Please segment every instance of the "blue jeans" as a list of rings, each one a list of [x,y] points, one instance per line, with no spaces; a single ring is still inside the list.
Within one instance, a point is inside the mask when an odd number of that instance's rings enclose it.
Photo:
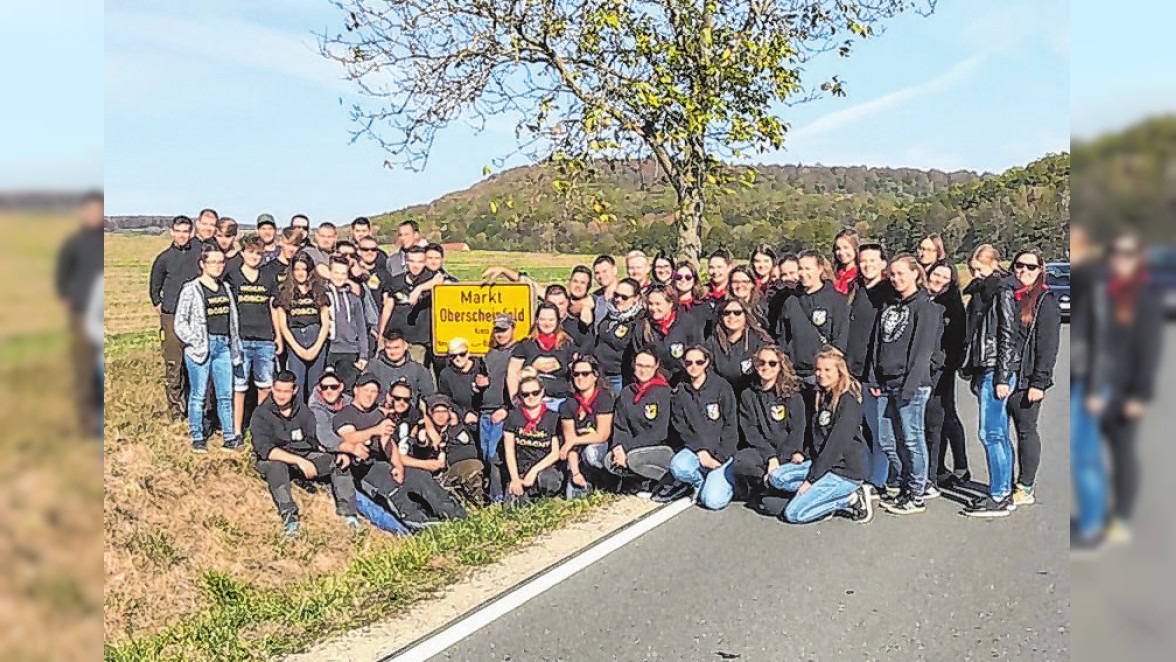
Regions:
[[[623,389],[623,379],[621,375],[605,375],[604,378],[605,383],[613,396],[618,396]]]
[[[997,399],[995,395],[994,372],[990,370],[972,380],[972,390],[978,401],[979,409],[979,438],[985,449],[990,483],[989,488],[990,496],[995,500],[999,501],[1011,494],[1013,475],[1013,449],[1009,429],[1009,420],[1006,406],[1007,400]],[[1010,379],[1010,392],[1015,388],[1016,375]]]
[[[310,362],[299,357],[292,349],[287,349],[287,355],[288,369],[295,374],[298,391],[298,395],[304,402],[308,402],[310,390],[316,386],[322,374],[328,349],[325,343],[320,352]],[[292,334],[302,347],[310,347],[316,341],[321,328],[318,323],[308,327],[291,329]]]
[[[244,359],[242,364],[234,367],[234,388],[236,392],[243,393],[247,392],[249,388],[249,377],[253,376],[253,384],[259,389],[268,389],[272,387],[275,374],[275,345],[274,341],[252,340],[242,340],[243,352]]]
[[[1072,381],[1070,394],[1071,412],[1071,470],[1077,509],[1078,530],[1083,536],[1090,537],[1096,535],[1103,527],[1107,517],[1108,493],[1108,478],[1103,459],[1099,419],[1086,410],[1087,384],[1083,381]],[[1103,393],[1104,399],[1109,394]]]
[[[567,398],[565,397],[551,397],[549,396],[544,398],[544,403],[547,409],[553,411],[558,412],[560,408]]]
[[[489,465],[498,458],[498,449],[502,439],[505,420],[500,423],[495,423],[492,418],[492,412],[483,412],[479,419],[479,441],[481,456],[484,462]]]
[[[870,435],[869,459],[870,483],[880,490],[884,489],[891,481],[890,468],[890,456],[896,452],[892,444],[889,454],[883,446],[878,430],[878,399],[871,394],[868,387],[863,387],[863,418]],[[893,444],[893,436],[888,440]]]
[[[217,412],[226,443],[235,441],[232,404],[233,365],[229,337],[221,335],[209,335],[209,355],[203,363],[197,363],[185,355],[185,362],[190,382],[190,391],[188,403],[188,414],[191,439],[194,443],[204,441],[204,402],[210,379],[213,385],[216,398]]]
[[[675,454],[670,463],[670,471],[677,480],[692,486],[700,504],[707,509],[720,510],[726,507],[734,496],[734,479],[733,460],[728,460],[715,470],[704,469],[696,453],[688,449],[682,449]]]
[[[928,453],[925,430],[926,407],[931,394],[931,386],[917,388],[911,400],[904,402],[898,389],[883,390],[877,400],[876,411],[878,445],[885,451],[888,463],[888,472],[899,473],[902,485],[912,496],[922,496],[927,486]],[[896,430],[900,430],[903,442],[901,446],[897,443]]]
[[[785,520],[794,523],[808,523],[835,512],[849,507],[850,497],[861,485],[860,481],[850,480],[831,471],[818,478],[803,495],[798,495],[790,500],[784,512]],[[784,463],[769,475],[769,482],[774,488],[788,492],[796,492],[806,479],[811,467],[811,461],[807,460],[798,464]]]

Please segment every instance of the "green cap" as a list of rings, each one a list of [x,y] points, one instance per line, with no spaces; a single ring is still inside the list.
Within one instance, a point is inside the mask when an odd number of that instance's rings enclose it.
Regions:
[[[275,219],[272,214],[266,213],[261,213],[257,218],[257,226],[259,227],[266,224],[271,225],[276,227]]]

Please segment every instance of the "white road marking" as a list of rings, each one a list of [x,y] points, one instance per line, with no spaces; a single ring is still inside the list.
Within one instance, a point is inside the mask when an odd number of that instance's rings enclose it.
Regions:
[[[592,564],[691,507],[691,499],[681,499],[652,512],[651,514],[517,587],[469,615],[449,625],[431,636],[387,657],[382,658],[377,662],[424,662],[445,650]]]

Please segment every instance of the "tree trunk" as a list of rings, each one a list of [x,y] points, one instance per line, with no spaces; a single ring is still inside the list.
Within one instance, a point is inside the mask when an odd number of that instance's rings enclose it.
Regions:
[[[702,251],[702,243],[700,234],[704,203],[702,186],[687,182],[682,187],[675,216],[675,220],[678,230],[678,237],[676,255],[677,261],[685,261],[697,267]]]

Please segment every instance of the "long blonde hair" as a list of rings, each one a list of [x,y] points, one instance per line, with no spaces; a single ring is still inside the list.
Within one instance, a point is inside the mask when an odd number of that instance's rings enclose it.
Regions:
[[[851,395],[860,403],[862,399],[862,386],[851,374],[842,351],[831,345],[825,345],[817,354],[813,365],[823,359],[835,361],[837,365],[837,370],[839,374],[837,382],[829,390],[832,397],[832,407],[836,409],[842,396],[847,393]]]

